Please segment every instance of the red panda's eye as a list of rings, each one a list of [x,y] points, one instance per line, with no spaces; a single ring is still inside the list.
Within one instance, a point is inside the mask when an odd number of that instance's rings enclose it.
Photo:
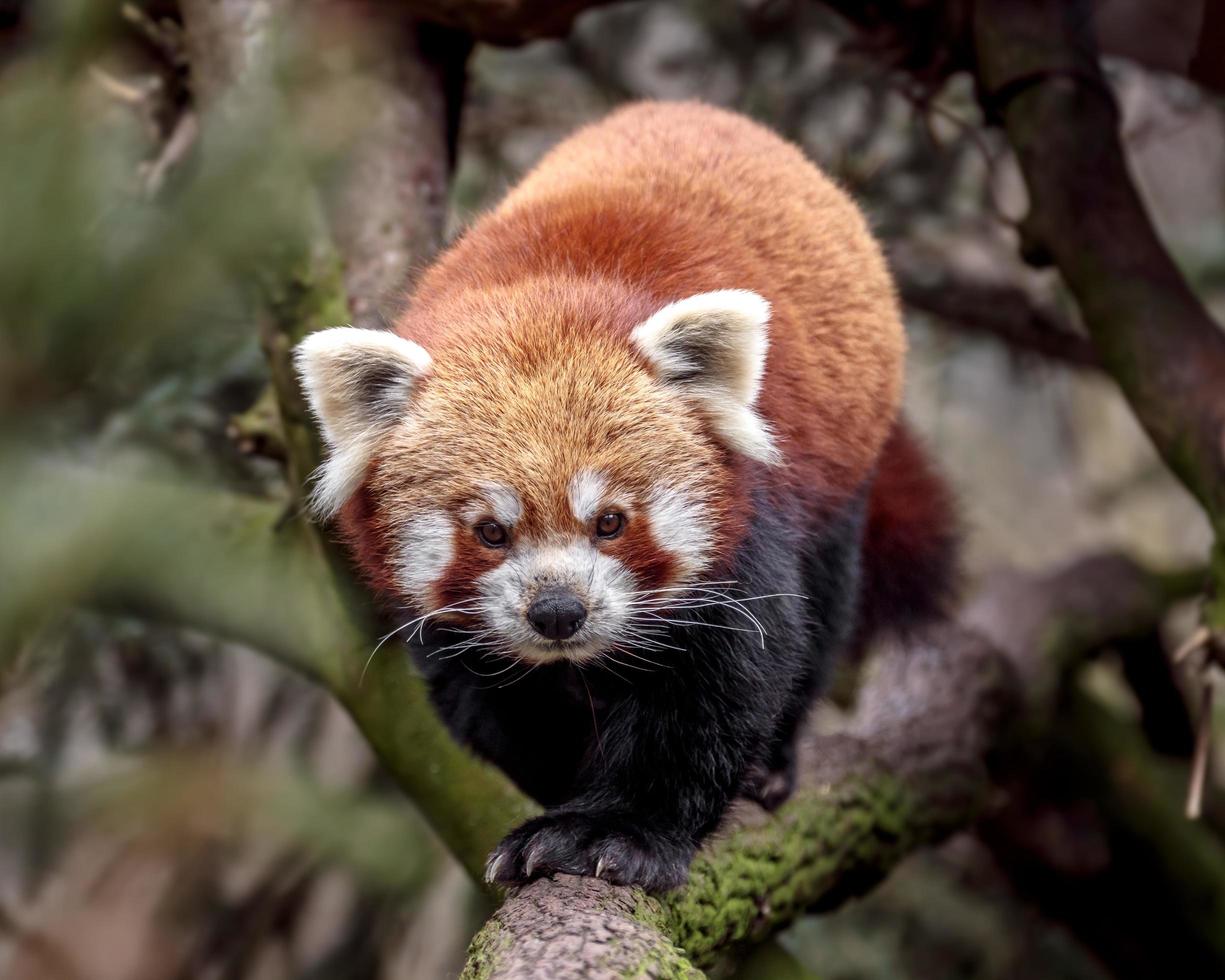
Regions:
[[[625,524],[625,517],[620,512],[610,511],[600,516],[596,523],[596,530],[597,536],[607,539],[616,537],[623,531]]]
[[[499,548],[504,547],[508,544],[509,536],[505,528],[496,522],[486,522],[476,526],[477,536],[486,547]]]

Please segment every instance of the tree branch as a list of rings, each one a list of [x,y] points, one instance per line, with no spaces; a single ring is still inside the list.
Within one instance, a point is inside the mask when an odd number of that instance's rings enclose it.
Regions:
[[[1073,330],[1056,311],[1035,301],[1026,290],[1012,284],[975,279],[945,270],[936,278],[924,277],[906,263],[894,261],[892,265],[900,297],[906,305],[936,317],[955,330],[998,338],[1011,349],[1031,353],[1077,368],[1101,369],[1100,359],[1091,341]]]
[[[1001,116],[1025,177],[1031,201],[1025,232],[1052,257],[1076,297],[1097,350],[1165,461],[1204,507],[1217,532],[1217,579],[1225,582],[1225,352],[1225,333],[1209,316],[1161,244],[1130,177],[1118,132],[1118,108],[1099,68],[1092,38],[1086,34],[1084,7],[1061,0],[980,0],[975,9],[975,42],[981,98]],[[1225,631],[1225,588],[1209,612],[1213,626]]]
[[[1225,581],[1225,422],[1225,334],[1207,313],[1160,242],[1130,176],[1118,132],[1118,108],[1099,66],[1093,4],[1087,0],[927,0],[916,3],[855,4],[839,0],[826,3],[851,21],[890,64],[906,69],[921,83],[935,83],[962,69],[974,72],[987,113],[1003,123],[1018,159],[1030,195],[1030,212],[1023,226],[1024,248],[1031,257],[1053,259],[1075,297],[1102,364],[1115,379],[1164,460],[1203,505],[1218,533],[1216,576]],[[1213,616],[1217,626],[1225,629],[1225,591],[1221,590]]]
[[[984,0],[978,4],[977,48],[984,99],[999,108],[1032,196],[1027,231],[1049,251],[1076,296],[1099,351],[1166,461],[1214,516],[1225,510],[1225,332],[1206,313],[1160,242],[1130,178],[1118,133],[1118,109],[1098,66],[1094,49],[1081,30],[1077,5],[1051,0],[1036,3],[1013,0]]]
[[[473,44],[470,36],[417,22],[396,6],[353,3],[334,12],[339,24],[330,24],[324,33],[336,51],[312,61],[344,64],[343,76],[334,80],[354,109],[367,115],[350,142],[338,186],[327,202],[329,218],[344,265],[344,279],[355,318],[390,312],[410,290],[416,276],[442,245],[449,183],[454,162],[459,108],[463,95],[466,60]]]
[[[971,609],[967,622],[992,624],[998,647],[968,628],[950,625],[930,632],[906,649],[892,649],[874,662],[848,730],[838,735],[810,738],[803,747],[804,769],[798,794],[768,820],[745,805],[739,826],[706,846],[692,867],[690,884],[678,894],[656,900],[597,881],[561,877],[534,883],[513,894],[474,941],[467,978],[574,976],[595,966],[625,973],[630,964],[647,976],[666,976],[678,970],[675,952],[679,946],[694,966],[707,967],[739,947],[763,940],[804,912],[828,910],[874,886],[904,855],[969,824],[983,809],[993,784],[990,762],[1017,735],[1047,728],[1066,675],[1082,658],[1114,637],[1153,627],[1173,597],[1198,589],[1197,574],[1152,575],[1123,558],[1090,559],[1039,580],[1003,575],[994,578]],[[576,949],[582,949],[581,968],[573,965]]]

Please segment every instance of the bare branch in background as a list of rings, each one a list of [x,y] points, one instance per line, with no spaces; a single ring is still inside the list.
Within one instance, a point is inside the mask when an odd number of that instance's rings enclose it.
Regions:
[[[1197,299],[1159,239],[1130,176],[1118,132],[1118,109],[1097,64],[1096,51],[1082,29],[1084,11],[1058,0],[1035,3],[1012,0],[984,0],[977,5],[976,50],[983,99],[1001,114],[1030,192],[1031,210],[1025,222],[1028,233],[1048,250],[1077,299],[1095,346],[1163,458],[1219,525],[1225,518],[1225,334]]]
[[[343,175],[328,202],[329,219],[344,262],[344,277],[354,318],[395,312],[394,307],[408,293],[417,274],[442,245],[449,182],[454,161],[459,106],[463,97],[465,62],[473,42],[464,34],[410,20],[395,6],[368,10],[350,28],[351,39],[343,60],[348,77],[338,81],[357,105],[368,111],[343,164]],[[377,30],[370,31],[370,18],[377,20]],[[339,24],[328,33],[345,33]]]
[[[610,2],[610,0],[459,0],[399,0],[399,5],[421,20],[462,30],[478,40],[501,45],[516,45],[540,38],[559,37],[567,33],[575,17],[584,10]]]
[[[893,270],[901,299],[908,306],[936,317],[951,330],[997,338],[1011,349],[1035,354],[1076,368],[1101,369],[1100,359],[1090,340],[1074,330],[1057,311],[1036,301],[1024,288],[1010,283],[978,279],[946,270],[937,278],[922,277],[903,263],[893,262]]]
[[[1025,221],[1026,234],[1048,251],[1075,295],[1097,350],[1165,462],[1203,506],[1214,528],[1213,571],[1203,609],[1210,653],[1225,649],[1225,331],[1211,318],[1161,243],[1130,176],[1119,134],[1119,112],[1097,61],[1097,51],[1085,25],[1085,8],[1060,1],[980,0],[975,21],[977,60],[981,97],[1002,118],[1029,189],[1030,212]],[[1187,805],[1188,815],[1200,816],[1212,712],[1203,710]],[[1211,706],[1212,655],[1200,667],[1205,703]]]

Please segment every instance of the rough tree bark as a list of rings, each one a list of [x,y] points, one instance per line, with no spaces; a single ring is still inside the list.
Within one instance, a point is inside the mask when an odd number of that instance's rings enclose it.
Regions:
[[[1100,370],[1101,360],[1090,339],[1073,329],[1057,311],[1036,301],[1026,290],[1013,284],[992,282],[944,271],[937,277],[928,277],[895,254],[889,258],[900,297],[907,307],[935,316],[951,329],[994,337],[1016,352],[1033,354],[1074,368]]]
[[[1204,507],[1217,534],[1214,564],[1216,588],[1204,613],[1210,625],[1225,636],[1225,333],[1206,311],[1162,245],[1130,177],[1118,132],[1119,110],[1097,63],[1097,50],[1085,29],[1085,6],[1056,0],[982,0],[976,5],[975,42],[980,90],[986,105],[1001,116],[1030,191],[1030,212],[1023,227],[1032,246],[1050,254],[1076,298],[1097,350],[1164,460]]]

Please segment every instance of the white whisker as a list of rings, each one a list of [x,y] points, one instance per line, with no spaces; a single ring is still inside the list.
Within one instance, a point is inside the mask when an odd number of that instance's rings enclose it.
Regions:
[[[730,589],[725,586],[738,584],[733,580],[639,591],[627,604],[632,616],[640,624],[644,619],[672,626],[705,627],[742,632],[756,632],[763,649],[768,634],[763,624],[746,604],[753,602],[782,598],[806,599],[807,596],[794,593],[777,593],[751,595],[742,589]],[[680,618],[672,614],[690,612],[713,607],[725,607],[751,623],[752,628]]]
[[[681,620],[665,618],[657,614],[649,613],[647,615],[654,620],[672,625],[687,625],[700,626],[742,632],[753,633],[758,632],[757,630],[725,624],[711,623],[702,621],[686,620]]]
[[[508,687],[522,680],[534,671],[539,665],[538,663],[530,666],[519,676],[496,686],[500,689]]]
[[[598,664],[623,682],[627,684],[631,683],[628,679],[610,667],[607,662],[612,659],[607,652],[601,654],[597,661]],[[623,667],[627,666],[617,661],[611,661]]]
[[[384,644],[394,636],[404,630],[416,625],[419,629],[423,629],[425,622],[430,618],[449,613],[461,613],[465,614],[479,612],[479,607],[475,609],[458,605],[453,605],[430,612],[409,621],[395,628],[380,639],[364,663],[359,679],[359,690],[364,682],[364,678],[375,656]],[[411,632],[409,637],[411,641]]]
[[[661,669],[668,669],[670,665],[663,664],[646,657],[635,651],[615,644],[611,649],[615,650],[620,653]],[[636,668],[640,670],[646,668]],[[628,664],[625,666],[634,666]]]

